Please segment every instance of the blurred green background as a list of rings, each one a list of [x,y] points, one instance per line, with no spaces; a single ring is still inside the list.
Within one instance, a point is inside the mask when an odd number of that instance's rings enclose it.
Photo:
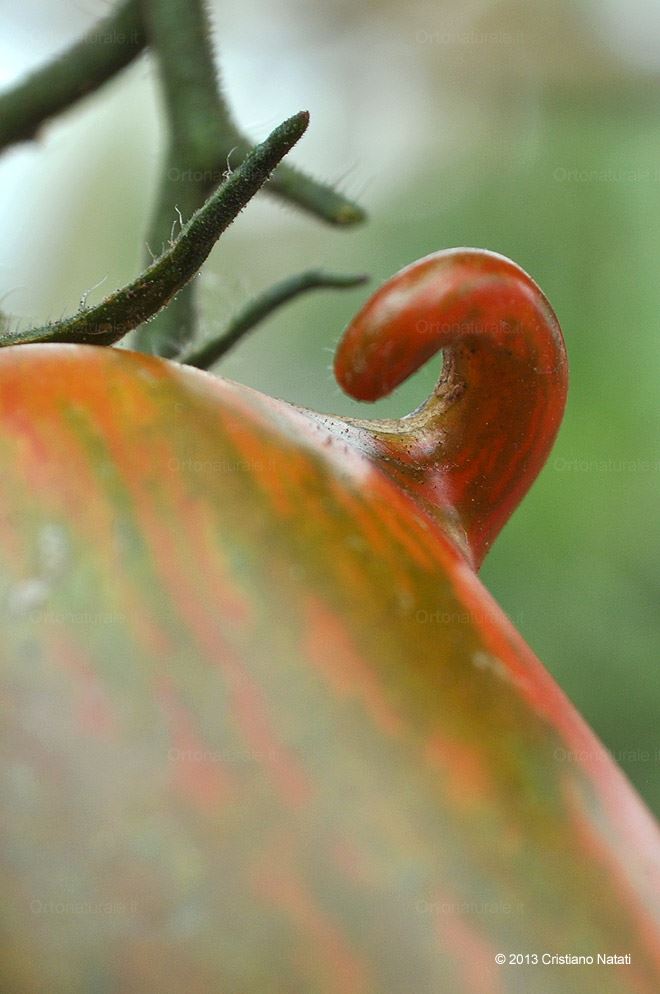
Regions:
[[[206,330],[217,328],[258,288],[314,264],[372,273],[372,288],[403,265],[437,248],[461,245],[488,247],[513,257],[538,280],[561,318],[571,361],[571,394],[565,422],[548,465],[494,548],[482,572],[484,581],[655,810],[660,811],[658,520],[660,385],[660,6],[653,0],[501,0],[408,0],[310,5],[299,0],[250,0],[240,5],[212,4],[227,95],[244,129],[255,138],[303,106],[312,112],[311,129],[291,159],[360,199],[370,212],[369,224],[353,231],[333,231],[263,196],[253,203],[218,245],[200,280]],[[0,160],[2,309],[28,323],[75,311],[82,292],[105,280],[89,299],[96,300],[138,271],[163,147],[163,127],[150,61],[144,57],[99,94],[44,130],[40,143],[15,149]],[[437,377],[437,361],[369,412],[341,395],[331,376],[331,353],[341,330],[371,289],[313,295],[281,312],[219,366],[222,373],[281,397],[323,410],[384,416],[401,414],[419,404]],[[3,12],[0,82],[3,86],[75,38],[108,8],[99,0],[27,0]]]

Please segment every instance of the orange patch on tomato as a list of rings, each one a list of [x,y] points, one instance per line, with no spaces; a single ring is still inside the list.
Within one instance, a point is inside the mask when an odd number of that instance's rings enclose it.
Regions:
[[[374,990],[367,965],[351,946],[349,939],[343,932],[341,927],[319,903],[317,898],[295,868],[294,859],[285,846],[281,846],[253,872],[253,885],[259,897],[272,903],[290,919],[303,947],[296,950],[298,968],[313,976],[311,988],[322,994],[365,994]]]
[[[48,644],[52,657],[62,669],[69,673],[72,678],[72,692],[79,728],[83,734],[110,739],[114,738],[119,729],[118,715],[100,676],[96,673],[91,662],[86,656],[81,647],[75,644],[63,630],[52,634]]]
[[[312,787],[297,755],[276,735],[269,719],[267,702],[261,690],[232,654],[226,652],[222,658],[222,664],[231,688],[233,705],[232,712],[255,760],[260,762],[286,804],[296,807],[308,801],[312,794]]]
[[[497,948],[472,925],[468,924],[460,915],[458,911],[443,911],[437,913],[435,918],[436,932],[442,944],[443,950],[457,964],[460,975],[461,989],[472,994],[501,994],[503,989],[501,968],[495,962]],[[459,907],[461,902],[447,900],[446,895],[441,895],[436,904],[443,909]]]
[[[302,651],[336,694],[343,698],[358,698],[375,725],[388,736],[396,737],[405,730],[402,718],[388,698],[386,692],[379,682],[377,671],[373,669],[361,654],[339,617],[317,597],[310,595],[305,601],[306,629]]]
[[[414,518],[423,513],[409,496],[388,485],[387,490],[383,487],[379,495],[379,500],[373,504],[372,513],[376,514],[383,524],[385,533],[393,537],[405,550],[416,565],[427,571],[433,567],[433,560],[427,548],[428,541],[426,534],[422,532]]]
[[[359,886],[373,887],[374,883],[373,874],[369,873],[367,866],[367,857],[355,844],[352,840],[346,837],[340,837],[336,842],[332,850],[332,854],[335,864],[346,879]]]
[[[278,516],[284,518],[293,517],[299,510],[299,504],[291,495],[289,488],[295,490],[293,477],[296,466],[296,461],[291,452],[284,450],[280,440],[277,446],[273,447],[270,440],[227,412],[223,412],[222,423],[223,430],[231,441],[239,458],[241,470],[246,477],[251,477],[269,502]],[[298,456],[298,462],[305,461]]]
[[[171,782],[173,789],[192,803],[194,807],[206,813],[216,811],[229,799],[233,788],[232,779],[224,766],[220,753],[209,748],[195,728],[192,716],[179,699],[170,681],[165,678],[159,678],[157,693],[168,720],[172,744],[168,755]]]
[[[636,836],[639,846],[638,855],[657,853],[657,826],[649,812],[636,803],[636,799],[618,768],[612,770],[603,751],[603,774],[620,781],[617,799],[623,810],[628,838],[620,839],[598,832],[597,823],[585,815],[585,802],[579,782],[572,776],[565,777],[562,786],[568,809],[572,831],[571,836],[575,848],[583,853],[584,865],[593,867],[601,880],[609,882],[612,899],[619,907],[625,907],[630,921],[634,923],[634,933],[644,953],[632,953],[632,966],[624,966],[625,976],[634,975],[640,994],[653,994],[656,988],[657,974],[660,970],[660,946],[658,942],[657,925],[653,910],[660,894],[660,862],[652,856],[642,863],[644,875],[639,874],[639,859],[623,864],[618,855],[622,845],[631,845],[631,837]],[[637,869],[637,879],[633,875],[633,869]],[[621,788],[628,791],[627,798]],[[643,954],[648,958],[645,964]]]
[[[491,778],[480,753],[477,749],[463,741],[448,738],[440,733],[435,733],[427,743],[425,750],[425,760],[442,774],[444,784],[450,793],[453,804],[462,809],[485,803],[490,797]]]

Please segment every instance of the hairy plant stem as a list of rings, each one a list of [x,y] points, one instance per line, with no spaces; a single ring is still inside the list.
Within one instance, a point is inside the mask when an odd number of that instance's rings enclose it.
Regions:
[[[316,289],[331,288],[349,289],[365,283],[368,278],[365,274],[349,275],[328,273],[318,270],[309,270],[286,279],[270,287],[247,304],[233,319],[221,334],[178,358],[180,362],[202,369],[208,369],[221,358],[249,332],[284,304],[303,293]]]
[[[13,336],[0,330],[0,346],[21,341],[95,341],[102,345],[120,339],[128,330],[137,328],[133,343],[137,349],[170,357],[178,356],[194,338],[196,309],[191,274],[175,286],[176,280],[159,281],[165,260],[172,258],[177,218],[182,228],[230,172],[230,160],[239,162],[249,154],[251,147],[234,123],[220,87],[212,51],[206,0],[123,0],[110,15],[65,53],[0,97],[0,148],[35,136],[40,125],[104,83],[139,54],[148,42],[155,50],[169,129],[169,146],[148,240],[149,250],[164,253],[136,282],[112,295],[98,307],[65,320]],[[363,219],[362,209],[327,186],[286,165],[279,166],[267,185],[270,192],[330,223],[347,226]],[[260,314],[265,301],[261,298],[245,308],[244,315]],[[138,327],[154,314],[159,314],[149,327]],[[297,291],[284,291],[282,301]],[[295,277],[278,288],[297,283]],[[131,300],[135,310],[129,315]]]
[[[141,0],[141,9],[149,40],[157,55],[159,76],[169,129],[169,144],[156,207],[148,236],[148,245],[158,252],[166,242],[176,221],[176,210],[185,219],[196,210],[230,167],[230,157],[244,157],[248,146],[232,119],[221,89],[210,40],[211,32],[205,0]],[[148,328],[143,328],[135,335],[134,346],[140,350],[170,357],[176,356],[195,337],[196,287],[190,283]],[[332,218],[337,223],[349,223],[360,218],[354,206],[347,202],[338,205],[335,192],[286,167],[277,171],[271,182],[271,191]]]
[[[176,241],[132,283],[112,294],[97,306],[64,320],[18,333],[0,333],[0,347],[18,344],[67,342],[106,345],[114,344],[130,331],[156,314],[195,276],[219,237],[263,184],[277,164],[307,129],[309,118],[308,112],[300,112],[275,129],[267,139],[251,151],[240,166],[234,171],[187,223]]]
[[[229,114],[218,87],[210,38],[210,27],[204,0],[141,0],[141,9],[149,40],[157,57],[158,72],[169,131],[169,143],[156,206],[147,238],[148,245],[155,251],[161,251],[170,237],[177,210],[185,221],[204,202],[210,190],[222,179],[222,174],[209,183],[217,160],[217,149],[226,148],[234,137],[229,126]],[[173,357],[195,336],[195,283],[189,283],[148,327],[143,327],[136,333],[133,344],[142,351]]]
[[[170,184],[175,184],[172,192],[177,193],[182,182],[188,183],[206,196],[220,182],[234,154],[240,161],[252,144],[242,133],[234,121],[223,93],[220,70],[214,60],[207,0],[138,0],[149,41],[158,54],[160,78],[170,125]],[[357,204],[340,194],[330,185],[314,179],[287,164],[281,164],[263,189],[332,225],[348,226],[365,220],[365,213]],[[167,234],[167,220],[163,217],[161,229],[163,235]],[[167,183],[163,182],[161,198],[167,195]],[[168,222],[171,226],[173,216],[171,205]],[[183,160],[186,153],[191,157],[189,161]]]
[[[111,14],[95,26],[66,52],[30,75],[0,97],[0,150],[15,143],[32,139],[36,136],[39,128],[50,118],[64,111],[81,98],[95,91],[132,61],[144,48],[146,39],[138,4],[133,0],[119,4]]]
[[[149,16],[147,0],[143,11],[138,0],[123,0],[107,18],[101,21],[64,53],[0,95],[0,151],[16,143],[36,138],[40,127],[54,116],[66,110],[83,97],[92,93],[133,61],[144,49],[147,42],[143,16]],[[364,211],[355,203],[336,191],[330,184],[322,183],[287,165],[281,165],[266,186],[267,191],[323,221],[339,226],[349,226],[365,219]],[[218,184],[226,170],[229,153],[235,148],[239,160],[252,146],[233,122],[221,94],[219,99],[224,109],[223,133],[225,137],[221,145],[213,145],[213,125],[206,141],[207,180],[206,195]],[[193,3],[184,3],[185,12],[177,27],[185,26]],[[173,0],[173,7],[181,8],[180,0]]]

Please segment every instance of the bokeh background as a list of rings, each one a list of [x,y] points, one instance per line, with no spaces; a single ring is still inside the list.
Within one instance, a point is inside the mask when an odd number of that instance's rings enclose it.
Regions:
[[[313,125],[291,159],[360,200],[371,214],[367,225],[350,231],[334,231],[263,196],[254,201],[217,247],[200,280],[205,331],[217,329],[259,288],[312,264],[372,273],[374,286],[405,264],[431,251],[455,245],[485,246],[513,257],[537,279],[551,300],[563,324],[573,373],[566,419],[549,464],[487,559],[482,578],[657,813],[660,809],[659,548],[660,402],[660,7],[655,0],[438,0],[340,0],[311,5],[305,0],[246,0],[242,4],[212,3],[226,93],[243,128],[256,140],[291,112],[309,107]],[[91,302],[130,278],[139,268],[164,145],[163,123],[150,60],[145,56],[97,95],[46,128],[39,143],[17,148],[0,159],[0,308],[26,324],[69,314],[92,286]],[[342,329],[370,290],[311,295],[273,318],[220,365],[219,372],[286,399],[324,410],[364,416],[368,412],[341,395],[331,376],[331,353]],[[109,8],[102,0],[1,0],[0,85],[5,85],[73,40]],[[421,403],[439,373],[436,361],[371,412],[378,416],[400,415]]]

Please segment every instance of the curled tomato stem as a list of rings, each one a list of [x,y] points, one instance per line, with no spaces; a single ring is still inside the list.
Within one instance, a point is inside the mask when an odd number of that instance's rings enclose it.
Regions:
[[[444,350],[443,372],[431,397],[414,413],[394,421],[353,421],[363,434],[364,443],[388,475],[393,476],[451,529],[475,567],[481,563],[491,543],[537,476],[550,450],[562,418],[567,392],[567,361],[561,330],[554,312],[539,287],[519,266],[499,254],[477,249],[457,249],[435,253],[403,269],[379,289],[349,326],[336,353],[335,370],[339,384],[354,398],[371,401],[387,395],[439,350]]]

